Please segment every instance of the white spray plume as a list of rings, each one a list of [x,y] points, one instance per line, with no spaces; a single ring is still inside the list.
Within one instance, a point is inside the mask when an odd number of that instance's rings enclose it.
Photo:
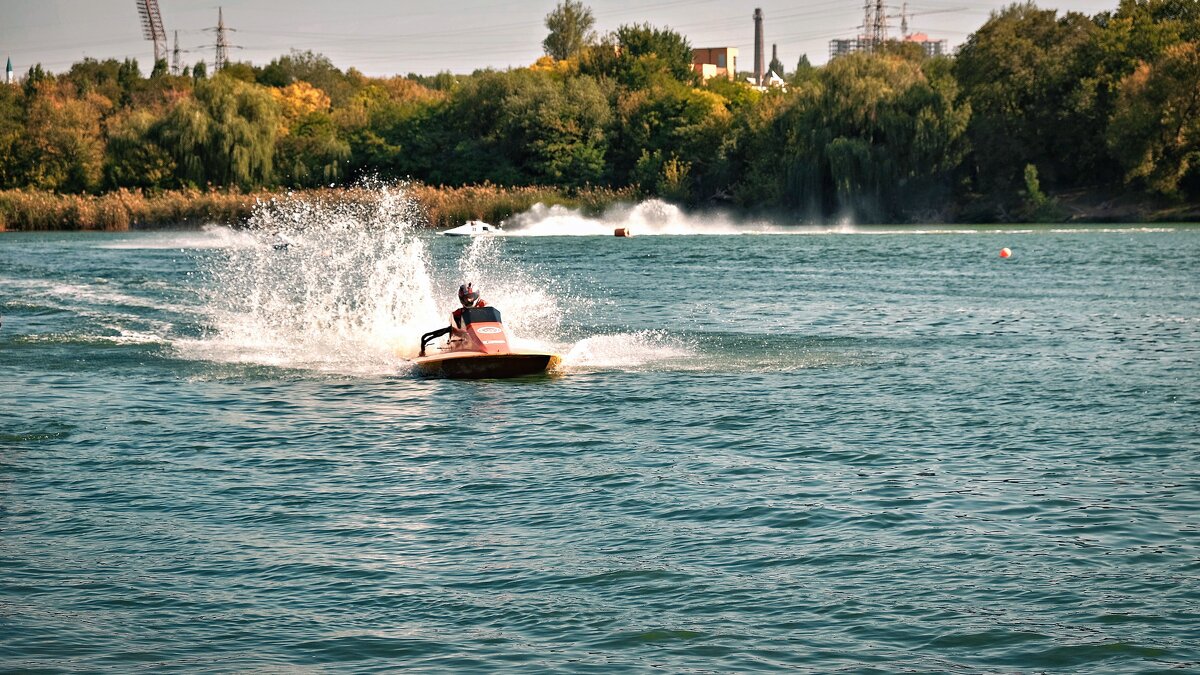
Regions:
[[[723,214],[715,213],[700,215],[686,213],[677,206],[655,199],[632,205],[622,204],[611,207],[599,216],[589,216],[580,209],[540,204],[503,222],[503,233],[508,236],[612,236],[616,228],[625,228],[635,235],[733,235],[738,234],[784,232],[788,230],[777,225],[762,223],[741,223]]]

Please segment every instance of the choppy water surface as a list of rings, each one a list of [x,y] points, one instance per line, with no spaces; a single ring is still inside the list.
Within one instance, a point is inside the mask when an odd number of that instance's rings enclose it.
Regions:
[[[5,234],[0,244],[0,670],[361,671],[395,670],[736,672],[761,670],[1134,672],[1200,668],[1200,228],[794,228],[646,214],[647,205],[599,219],[541,210],[509,224],[518,235],[466,242],[413,230],[401,194],[374,210],[332,211],[293,205],[262,214],[253,231],[205,230],[117,234]],[[442,325],[460,280],[475,280],[521,338],[567,354],[560,377],[471,382],[417,380],[405,365],[420,332]],[[634,238],[559,236],[602,233],[615,223],[634,224]],[[270,246],[276,231],[293,243],[283,252]]]

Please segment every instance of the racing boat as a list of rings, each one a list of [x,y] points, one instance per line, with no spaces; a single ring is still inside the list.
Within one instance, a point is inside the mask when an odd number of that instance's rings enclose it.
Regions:
[[[562,357],[554,353],[515,351],[511,348],[499,311],[493,306],[463,308],[461,315],[463,329],[453,328],[447,341],[436,353],[418,357],[414,361],[421,375],[429,377],[443,377],[455,379],[481,379],[518,377],[553,372],[561,363]]]
[[[493,226],[485,222],[478,220],[471,220],[461,226],[443,231],[442,234],[446,236],[465,236],[469,237],[489,234],[493,234],[498,230]]]

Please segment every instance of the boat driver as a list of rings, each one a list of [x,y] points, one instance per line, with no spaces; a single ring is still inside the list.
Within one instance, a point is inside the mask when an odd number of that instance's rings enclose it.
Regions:
[[[460,286],[458,296],[462,306],[453,311],[451,325],[422,335],[419,356],[425,356],[425,347],[427,343],[441,336],[451,333],[456,330],[462,330],[466,327],[463,322],[463,311],[468,308],[486,306],[486,302],[481,298],[479,292],[474,289],[472,282]]]
[[[454,327],[461,329],[465,328],[462,317],[463,309],[474,307],[482,307],[486,306],[486,302],[481,298],[479,292],[473,289],[473,285],[469,283],[460,287],[458,294],[459,299],[462,306],[452,313],[453,323]]]

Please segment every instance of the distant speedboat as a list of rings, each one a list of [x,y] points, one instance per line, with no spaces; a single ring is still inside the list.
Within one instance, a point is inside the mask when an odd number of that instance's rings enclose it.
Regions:
[[[492,225],[479,220],[471,220],[461,226],[447,230],[442,232],[443,235],[450,236],[467,236],[467,237],[493,234],[499,230]]]

